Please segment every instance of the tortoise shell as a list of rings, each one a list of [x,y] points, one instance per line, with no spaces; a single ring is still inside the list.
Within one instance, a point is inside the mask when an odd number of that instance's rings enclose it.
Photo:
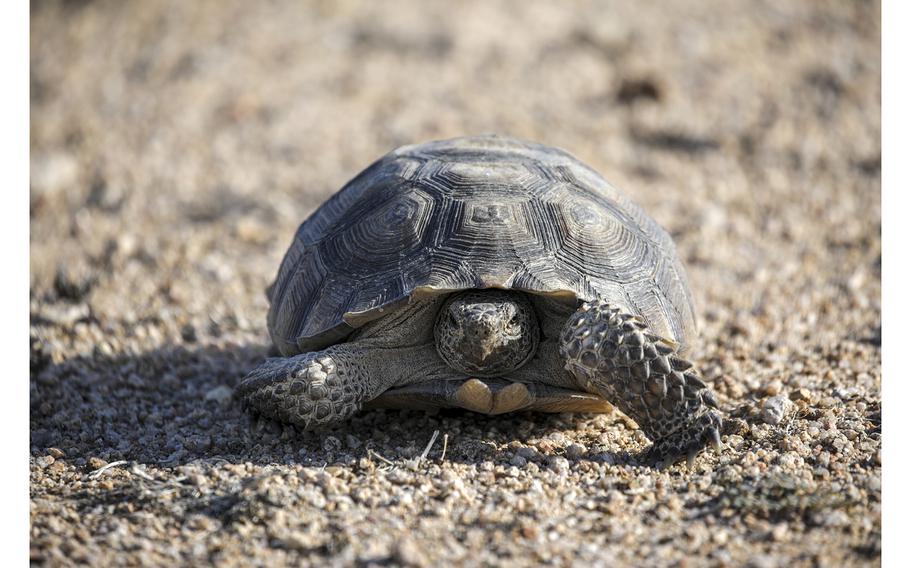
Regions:
[[[500,288],[584,300],[599,296],[641,318],[655,331],[688,347],[695,335],[694,311],[686,277],[670,236],[647,214],[593,170],[562,150],[499,136],[482,136],[452,139],[402,147],[377,160],[318,208],[298,229],[270,290],[269,330],[274,343],[285,356],[321,349],[344,339],[351,331],[409,302],[464,289]]]

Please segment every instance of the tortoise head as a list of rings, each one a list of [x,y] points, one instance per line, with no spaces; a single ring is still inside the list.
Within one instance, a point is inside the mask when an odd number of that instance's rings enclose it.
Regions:
[[[471,290],[451,295],[443,305],[437,317],[435,328],[435,336],[437,351],[445,362],[454,369],[470,376],[490,377],[503,375],[519,368],[531,358],[537,349],[540,333],[534,310],[526,296],[522,293],[499,290]]]

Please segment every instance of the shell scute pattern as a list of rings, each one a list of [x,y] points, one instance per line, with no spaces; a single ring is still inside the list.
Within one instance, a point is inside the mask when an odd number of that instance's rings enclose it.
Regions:
[[[489,287],[518,289],[534,293],[572,295],[584,300],[599,295],[643,318],[653,329],[686,344],[694,331],[693,311],[686,281],[669,236],[658,225],[595,172],[565,152],[530,143],[492,136],[442,141],[401,148],[380,159],[346,185],[302,224],[283,262],[272,291],[269,327],[276,344],[285,355],[322,348],[344,337],[357,326],[406,301],[414,294]]]
[[[333,270],[354,278],[376,274],[376,270],[388,271],[397,267],[400,262],[407,262],[410,256],[426,249],[428,244],[423,240],[427,235],[427,226],[434,215],[437,200],[417,187],[411,187],[399,183],[385,187],[382,191],[372,192],[352,207],[343,225],[317,244],[321,258],[337,259],[332,265]]]

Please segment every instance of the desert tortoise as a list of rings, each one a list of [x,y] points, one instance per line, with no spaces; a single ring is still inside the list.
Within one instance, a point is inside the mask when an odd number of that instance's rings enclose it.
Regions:
[[[405,408],[457,407],[490,414],[521,410],[558,411],[604,411],[612,404],[636,421],[653,444],[651,455],[665,464],[687,456],[691,460],[708,442],[719,448],[721,420],[713,394],[683,357],[695,338],[695,319],[686,277],[670,236],[642,210],[590,168],[562,150],[499,136],[478,136],[401,147],[378,160],[338,191],[300,226],[269,291],[268,330],[282,357],[268,359],[243,380],[236,393],[248,406],[272,418],[310,427],[342,421],[364,407]]]

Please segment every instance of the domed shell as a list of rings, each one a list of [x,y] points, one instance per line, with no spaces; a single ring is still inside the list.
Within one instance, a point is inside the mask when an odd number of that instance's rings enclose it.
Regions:
[[[319,207],[299,228],[269,291],[271,304],[268,319],[272,339],[284,356],[321,349],[346,337],[352,330],[417,298],[474,288],[503,288],[539,294],[588,299],[598,295],[642,318],[657,332],[686,346],[694,339],[695,323],[687,281],[670,236],[651,218],[588,166],[561,150],[500,136],[479,136],[401,147],[375,162]]]

